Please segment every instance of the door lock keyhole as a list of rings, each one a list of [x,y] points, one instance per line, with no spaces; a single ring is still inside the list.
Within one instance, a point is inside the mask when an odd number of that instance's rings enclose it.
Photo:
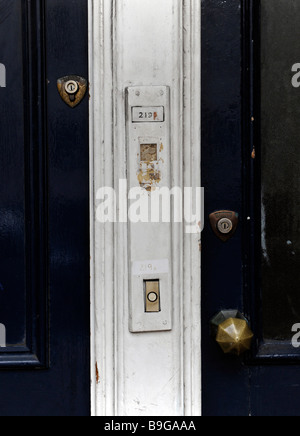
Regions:
[[[75,80],[71,80],[65,83],[65,89],[67,93],[69,96],[71,102],[74,102],[75,100],[75,96],[79,90],[79,85]]]
[[[218,226],[218,230],[223,234],[228,234],[232,231],[233,227],[233,224],[231,220],[227,218],[224,218],[220,220],[217,225]]]
[[[57,80],[57,85],[59,93],[62,99],[69,107],[74,108],[80,104],[86,94],[87,89],[88,87],[88,83],[86,79],[80,76],[74,75],[68,75],[70,76],[63,77]]]
[[[233,211],[224,210],[218,211],[213,213],[209,216],[212,229],[218,238],[224,242],[227,242],[234,235],[237,228],[239,222],[239,218],[237,213]]]

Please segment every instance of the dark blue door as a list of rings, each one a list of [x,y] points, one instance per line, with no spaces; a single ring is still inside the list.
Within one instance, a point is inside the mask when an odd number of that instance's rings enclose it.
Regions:
[[[203,237],[203,410],[204,416],[300,416],[300,410],[300,221],[300,36],[300,2],[292,0],[247,0],[237,1],[203,0],[203,7],[203,170],[203,183],[206,194],[206,225]],[[222,310],[239,310],[245,317],[254,334],[252,349],[241,357],[225,355],[215,340],[215,333],[211,326],[211,319]],[[239,215],[238,229],[227,242],[220,240],[216,231],[212,231],[209,214],[222,210],[233,211]]]
[[[89,304],[89,166],[88,97],[74,110],[64,103],[57,90],[57,80],[72,73],[88,78],[87,0],[0,0],[0,150],[0,358],[0,415],[90,415]]]

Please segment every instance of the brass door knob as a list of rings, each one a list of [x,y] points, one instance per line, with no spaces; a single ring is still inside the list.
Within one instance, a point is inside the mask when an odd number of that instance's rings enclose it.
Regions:
[[[213,336],[225,354],[233,354],[239,356],[247,351],[251,349],[252,342],[254,335],[250,328],[247,320],[239,311],[222,311],[212,319],[211,324]]]

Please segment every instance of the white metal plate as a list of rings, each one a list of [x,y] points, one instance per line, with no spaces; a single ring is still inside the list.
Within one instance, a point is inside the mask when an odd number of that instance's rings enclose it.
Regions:
[[[129,251],[131,258],[131,271],[129,283],[129,298],[130,302],[129,329],[133,333],[168,331],[172,329],[173,300],[172,283],[172,241],[171,224],[159,223],[129,222]],[[127,145],[129,185],[130,189],[140,187],[146,200],[151,198],[153,190],[165,187],[171,187],[171,158],[170,135],[170,89],[166,86],[139,86],[127,88]],[[145,280],[159,280],[161,295],[161,311],[157,313],[145,313]],[[149,261],[144,259],[153,259]]]

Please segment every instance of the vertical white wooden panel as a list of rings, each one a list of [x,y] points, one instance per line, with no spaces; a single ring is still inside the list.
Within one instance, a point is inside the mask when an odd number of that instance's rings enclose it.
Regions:
[[[92,399],[93,415],[199,415],[201,399],[200,342],[200,266],[199,235],[186,235],[182,224],[170,224],[172,239],[173,330],[169,332],[138,334],[130,333],[128,327],[129,310],[128,229],[126,224],[101,224],[96,222],[96,191],[103,186],[112,186],[118,191],[119,180],[127,178],[125,91],[128,86],[169,85],[171,92],[171,178],[173,186],[200,186],[200,0],[90,0],[90,65],[91,97],[91,224],[92,326]]]
[[[183,2],[184,54],[183,58],[184,66],[184,98],[183,111],[184,163],[184,186],[201,186],[201,84],[200,76],[201,72],[201,3],[197,0],[187,0]],[[184,236],[184,258],[183,262],[184,276],[184,349],[183,356],[184,360],[185,410],[185,415],[192,416],[201,414],[201,375],[201,271],[199,266],[201,262],[201,242],[200,235]],[[205,223],[200,223],[201,229]]]

